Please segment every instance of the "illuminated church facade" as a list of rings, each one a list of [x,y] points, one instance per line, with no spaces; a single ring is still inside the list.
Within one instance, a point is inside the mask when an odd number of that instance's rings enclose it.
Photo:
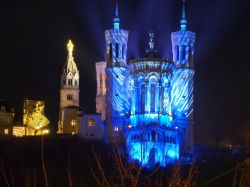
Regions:
[[[143,166],[158,163],[163,166],[177,160],[182,156],[192,153],[193,141],[193,81],[194,73],[193,60],[195,37],[195,33],[187,30],[187,22],[185,14],[185,0],[183,4],[182,18],[180,22],[180,30],[171,34],[173,59],[172,60],[156,57],[154,47],[154,32],[149,32],[150,37],[148,55],[146,58],[140,58],[127,61],[127,45],[129,32],[120,28],[120,20],[118,16],[118,8],[116,5],[116,14],[114,20],[114,28],[110,30],[105,30],[106,48],[106,61],[96,63],[97,86],[96,107],[96,112],[101,114],[106,127],[104,136],[106,140],[111,141],[121,136],[125,137],[126,143],[131,160],[138,160]]]
[[[162,166],[175,162],[181,157],[192,154],[193,149],[193,82],[194,72],[193,61],[195,37],[195,33],[187,30],[187,22],[185,14],[185,0],[183,0],[183,4],[182,17],[180,23],[180,30],[172,33],[171,37],[172,41],[172,48],[173,60],[156,57],[156,52],[154,48],[154,34],[151,30],[149,33],[149,48],[147,51],[147,57],[129,60],[127,60],[127,45],[129,32],[120,28],[120,20],[118,14],[118,5],[116,5],[116,12],[114,20],[114,28],[105,31],[106,49],[106,60],[95,63],[96,71],[97,86],[96,103],[96,114],[86,115],[82,115],[79,105],[79,72],[73,58],[72,53],[73,48],[71,43],[68,44],[69,56],[61,77],[60,104],[59,120],[58,129],[59,133],[74,133],[82,135],[85,139],[102,139],[107,142],[114,142],[121,138],[125,140],[130,159],[137,161],[144,166],[151,166],[158,163]],[[71,124],[73,120],[77,124]],[[75,131],[71,130],[74,126]]]

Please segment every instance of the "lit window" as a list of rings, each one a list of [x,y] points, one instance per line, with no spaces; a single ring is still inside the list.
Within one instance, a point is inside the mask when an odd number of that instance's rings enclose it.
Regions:
[[[118,126],[115,126],[114,129],[115,132],[118,132],[119,130]]]
[[[88,125],[89,126],[94,126],[95,124],[95,120],[91,118],[90,120],[89,118]]]
[[[77,123],[76,125],[76,120],[71,120],[72,136],[73,135],[75,135],[77,131],[77,125],[76,127]]]
[[[67,100],[73,100],[73,95],[71,94],[67,94]]]
[[[75,126],[76,124],[76,120],[71,120],[71,126]]]
[[[4,129],[4,134],[7,134],[5,135],[9,134],[9,129]]]
[[[99,76],[100,84],[100,89],[102,93],[103,85],[102,74],[101,72]]]
[[[19,137],[26,135],[25,134],[25,128],[23,125],[22,127],[16,126],[17,127],[13,127],[13,135]]]

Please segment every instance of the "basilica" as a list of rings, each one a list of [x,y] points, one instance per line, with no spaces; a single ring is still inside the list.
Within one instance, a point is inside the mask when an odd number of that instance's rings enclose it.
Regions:
[[[149,31],[149,46],[146,57],[128,60],[127,61],[128,39],[129,32],[121,28],[117,4],[116,8],[113,28],[105,31],[106,49],[106,60],[95,63],[96,71],[97,90],[96,99],[96,114],[84,114],[79,104],[79,71],[73,57],[73,50],[74,46],[71,40],[67,45],[68,51],[68,58],[61,75],[60,103],[58,129],[58,133],[73,134],[78,134],[86,139],[99,139],[108,143],[116,141],[123,138],[129,153],[129,159],[139,162],[143,166],[151,166],[157,163],[163,166],[175,162],[186,155],[192,155],[193,151],[193,82],[194,72],[193,60],[195,37],[195,33],[187,30],[187,24],[185,8],[185,0],[183,0],[183,7],[179,30],[171,33],[172,49],[173,59],[160,58],[156,55],[156,51],[154,47],[154,31]]]

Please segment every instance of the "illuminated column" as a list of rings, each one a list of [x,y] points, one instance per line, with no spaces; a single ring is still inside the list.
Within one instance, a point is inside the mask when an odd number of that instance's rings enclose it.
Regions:
[[[148,80],[145,84],[145,94],[146,100],[145,105],[146,103],[145,110],[148,114],[150,111],[150,93]]]
[[[155,99],[155,111],[156,113],[160,112],[160,108],[159,104],[160,92],[159,94],[160,90],[160,85],[158,81],[157,82],[156,86]]]
[[[163,109],[164,97],[164,88],[161,84],[160,86],[160,99],[159,97],[160,101],[160,113],[163,113]]]
[[[139,94],[140,96],[139,91],[139,86],[137,82],[136,81],[135,88],[135,113],[138,114],[139,112]]]
[[[102,115],[102,120],[106,120],[106,71],[105,73],[106,66],[106,62],[102,62],[102,61],[100,62],[96,62],[95,66],[96,70],[96,76],[97,86],[96,103],[96,113],[101,113]]]
[[[167,114],[167,111],[168,101],[169,103],[168,98],[169,100],[168,95],[168,89],[166,85],[164,85],[163,90],[163,114]]]
[[[185,51],[185,59],[184,57],[185,62],[188,62],[189,61],[189,51],[190,47],[188,46],[186,46]],[[186,66],[189,67],[190,67],[190,65]],[[189,64],[190,63],[188,63],[188,64]]]
[[[183,59],[183,46],[179,46],[179,58],[178,62],[179,60],[178,67],[180,67],[181,63],[182,65]]]
[[[168,104],[168,110],[167,112],[171,117],[172,120],[172,114],[171,101],[172,100],[171,95],[171,88],[168,84],[168,99],[169,97]]]
[[[134,115],[136,111],[136,94],[135,87],[133,84],[131,91],[131,115]]]

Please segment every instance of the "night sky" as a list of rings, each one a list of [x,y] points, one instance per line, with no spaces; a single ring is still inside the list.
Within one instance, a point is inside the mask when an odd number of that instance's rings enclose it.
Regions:
[[[46,102],[46,114],[53,124],[57,124],[59,108],[60,75],[67,58],[66,42],[71,38],[75,44],[74,57],[80,71],[80,103],[87,113],[95,112],[95,96],[96,92],[95,67],[95,62],[105,60],[105,51],[104,30],[112,28],[115,4],[115,0],[45,0],[41,1],[27,0],[22,1],[16,0],[1,0],[0,5],[0,18],[1,22],[0,39],[0,54],[1,68],[0,78],[1,82],[0,93],[0,98],[6,99],[15,110],[17,120],[21,120],[23,98],[42,99]],[[197,33],[195,49],[195,68],[196,72],[194,81],[195,93],[195,137],[200,142],[211,142],[218,131],[223,135],[223,139],[229,143],[233,143],[239,140],[250,126],[250,0],[187,0],[187,9],[188,29]],[[130,31],[128,46],[128,59],[145,56],[145,51],[147,47],[147,32],[151,29],[155,30],[157,55],[168,58],[172,58],[171,49],[171,32],[179,30],[179,23],[181,12],[181,1],[177,0],[120,0],[119,10],[122,28]]]

